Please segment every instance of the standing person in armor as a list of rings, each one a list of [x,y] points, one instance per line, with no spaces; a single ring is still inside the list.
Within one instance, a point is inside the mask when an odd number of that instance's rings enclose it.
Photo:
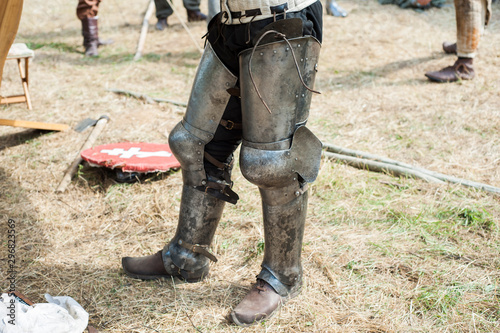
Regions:
[[[78,3],[76,13],[79,20],[81,20],[82,26],[83,45],[85,48],[85,56],[98,56],[98,47],[101,45],[105,45],[110,44],[114,41],[110,40],[100,40],[98,34],[98,15],[99,5],[102,0],[78,0]]]
[[[470,80],[474,78],[475,74],[473,66],[473,60],[479,45],[480,38],[484,29],[488,22],[491,15],[491,0],[454,0],[457,31],[457,43],[443,42],[443,49],[445,53],[453,54],[457,54],[458,58],[452,66],[445,67],[439,71],[429,72],[425,74],[429,80],[440,83],[449,82],[454,82],[460,80]]]
[[[299,294],[302,284],[301,251],[308,197],[308,183],[314,181],[319,171],[322,144],[305,125],[308,117],[322,36],[322,3],[318,0],[267,0],[261,1],[228,0],[222,2],[221,11],[209,24],[207,38],[208,42],[198,68],[185,115],[172,131],[169,140],[170,147],[182,166],[183,186],[177,232],[166,246],[155,254],[143,257],[126,257],[121,260],[124,272],[131,277],[145,280],[176,277],[192,282],[202,281],[209,273],[209,261],[218,261],[209,248],[226,203],[235,204],[239,197],[232,189],[231,172],[234,160],[233,153],[241,142],[240,166],[243,176],[259,188],[262,202],[265,245],[263,262],[255,284],[241,302],[232,310],[230,317],[237,325],[248,326],[269,318],[286,300]]]

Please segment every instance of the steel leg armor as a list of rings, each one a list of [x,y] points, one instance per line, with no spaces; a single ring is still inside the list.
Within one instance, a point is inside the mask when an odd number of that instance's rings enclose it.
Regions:
[[[315,180],[319,170],[322,144],[305,126],[308,116],[311,99],[311,91],[307,88],[314,83],[320,47],[320,43],[312,37],[301,37],[262,45],[245,51],[240,54],[240,82],[242,105],[243,129],[243,141],[240,156],[240,165],[243,176],[259,187],[262,199],[265,236],[265,252],[261,272],[258,277],[268,283],[282,296],[292,296],[299,291],[302,281],[301,250],[307,206],[307,183]]]
[[[204,158],[209,158],[205,152],[205,145],[211,141],[219,123],[230,96],[226,90],[234,86],[237,79],[224,66],[217,57],[208,43],[200,63],[194,82],[190,98],[184,118],[173,130],[169,138],[169,144],[174,154],[181,164],[184,182],[177,230],[175,236],[164,248],[162,252],[163,263],[168,273],[175,276],[181,274],[187,281],[195,281],[200,280],[208,273],[209,265],[209,260],[216,261],[216,259],[208,250],[224,208],[226,197],[227,184],[220,184],[209,179],[204,168]]]

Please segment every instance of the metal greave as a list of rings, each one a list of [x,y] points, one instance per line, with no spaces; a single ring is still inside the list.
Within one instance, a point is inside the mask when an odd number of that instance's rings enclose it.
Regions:
[[[208,250],[223,212],[225,201],[216,198],[189,186],[184,185],[182,193],[178,224],[175,235],[171,241],[163,248],[162,255],[165,268],[171,275],[180,274],[188,280],[200,280],[208,274],[209,266],[210,254]]]
[[[277,293],[284,297],[293,297],[299,292],[302,285],[301,249],[307,212],[307,206],[308,196],[307,191],[286,204],[273,206],[266,202],[266,194],[264,189],[260,189],[262,195],[265,241],[265,249],[263,262],[261,266],[263,268],[257,278],[263,279],[275,289]]]

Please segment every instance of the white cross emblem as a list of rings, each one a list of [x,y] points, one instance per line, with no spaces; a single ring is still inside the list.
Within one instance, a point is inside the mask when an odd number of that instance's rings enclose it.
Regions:
[[[144,151],[140,152],[141,148],[135,147],[131,147],[126,151],[121,148],[115,148],[111,150],[107,149],[104,149],[99,152],[105,153],[112,156],[118,156],[121,158],[127,159],[137,155],[138,158],[157,157],[171,157],[173,154],[167,151],[147,152]]]

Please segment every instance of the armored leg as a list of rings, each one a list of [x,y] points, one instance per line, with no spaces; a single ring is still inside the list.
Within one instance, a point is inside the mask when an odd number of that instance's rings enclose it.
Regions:
[[[125,272],[133,278],[149,279],[173,276],[182,278],[190,282],[200,281],[208,274],[209,260],[216,261],[216,259],[208,250],[221,216],[226,201],[235,202],[236,198],[230,187],[230,165],[216,160],[205,152],[205,145],[211,141],[221,120],[230,96],[225,90],[234,86],[236,79],[223,65],[218,59],[209,44],[200,63],[184,119],[173,130],[169,138],[169,143],[172,151],[181,164],[184,185],[183,189],[178,223],[175,235],[160,253],[151,256],[138,258],[123,258],[122,263]],[[216,164],[227,177],[221,180],[207,175],[204,164],[207,160]]]
[[[258,186],[262,197],[265,243],[264,258],[261,271],[255,286],[231,314],[232,321],[243,326],[247,326],[271,316],[283,301],[298,294],[302,284],[301,250],[307,207],[307,183],[313,181],[318,175],[322,144],[305,126],[308,116],[312,92],[306,87],[314,83],[320,45],[313,37],[304,37],[289,40],[290,44],[284,41],[267,44],[244,52],[240,56],[240,66],[243,125],[243,140],[240,157],[240,165],[242,173],[248,180]],[[265,75],[273,71],[273,76]]]

